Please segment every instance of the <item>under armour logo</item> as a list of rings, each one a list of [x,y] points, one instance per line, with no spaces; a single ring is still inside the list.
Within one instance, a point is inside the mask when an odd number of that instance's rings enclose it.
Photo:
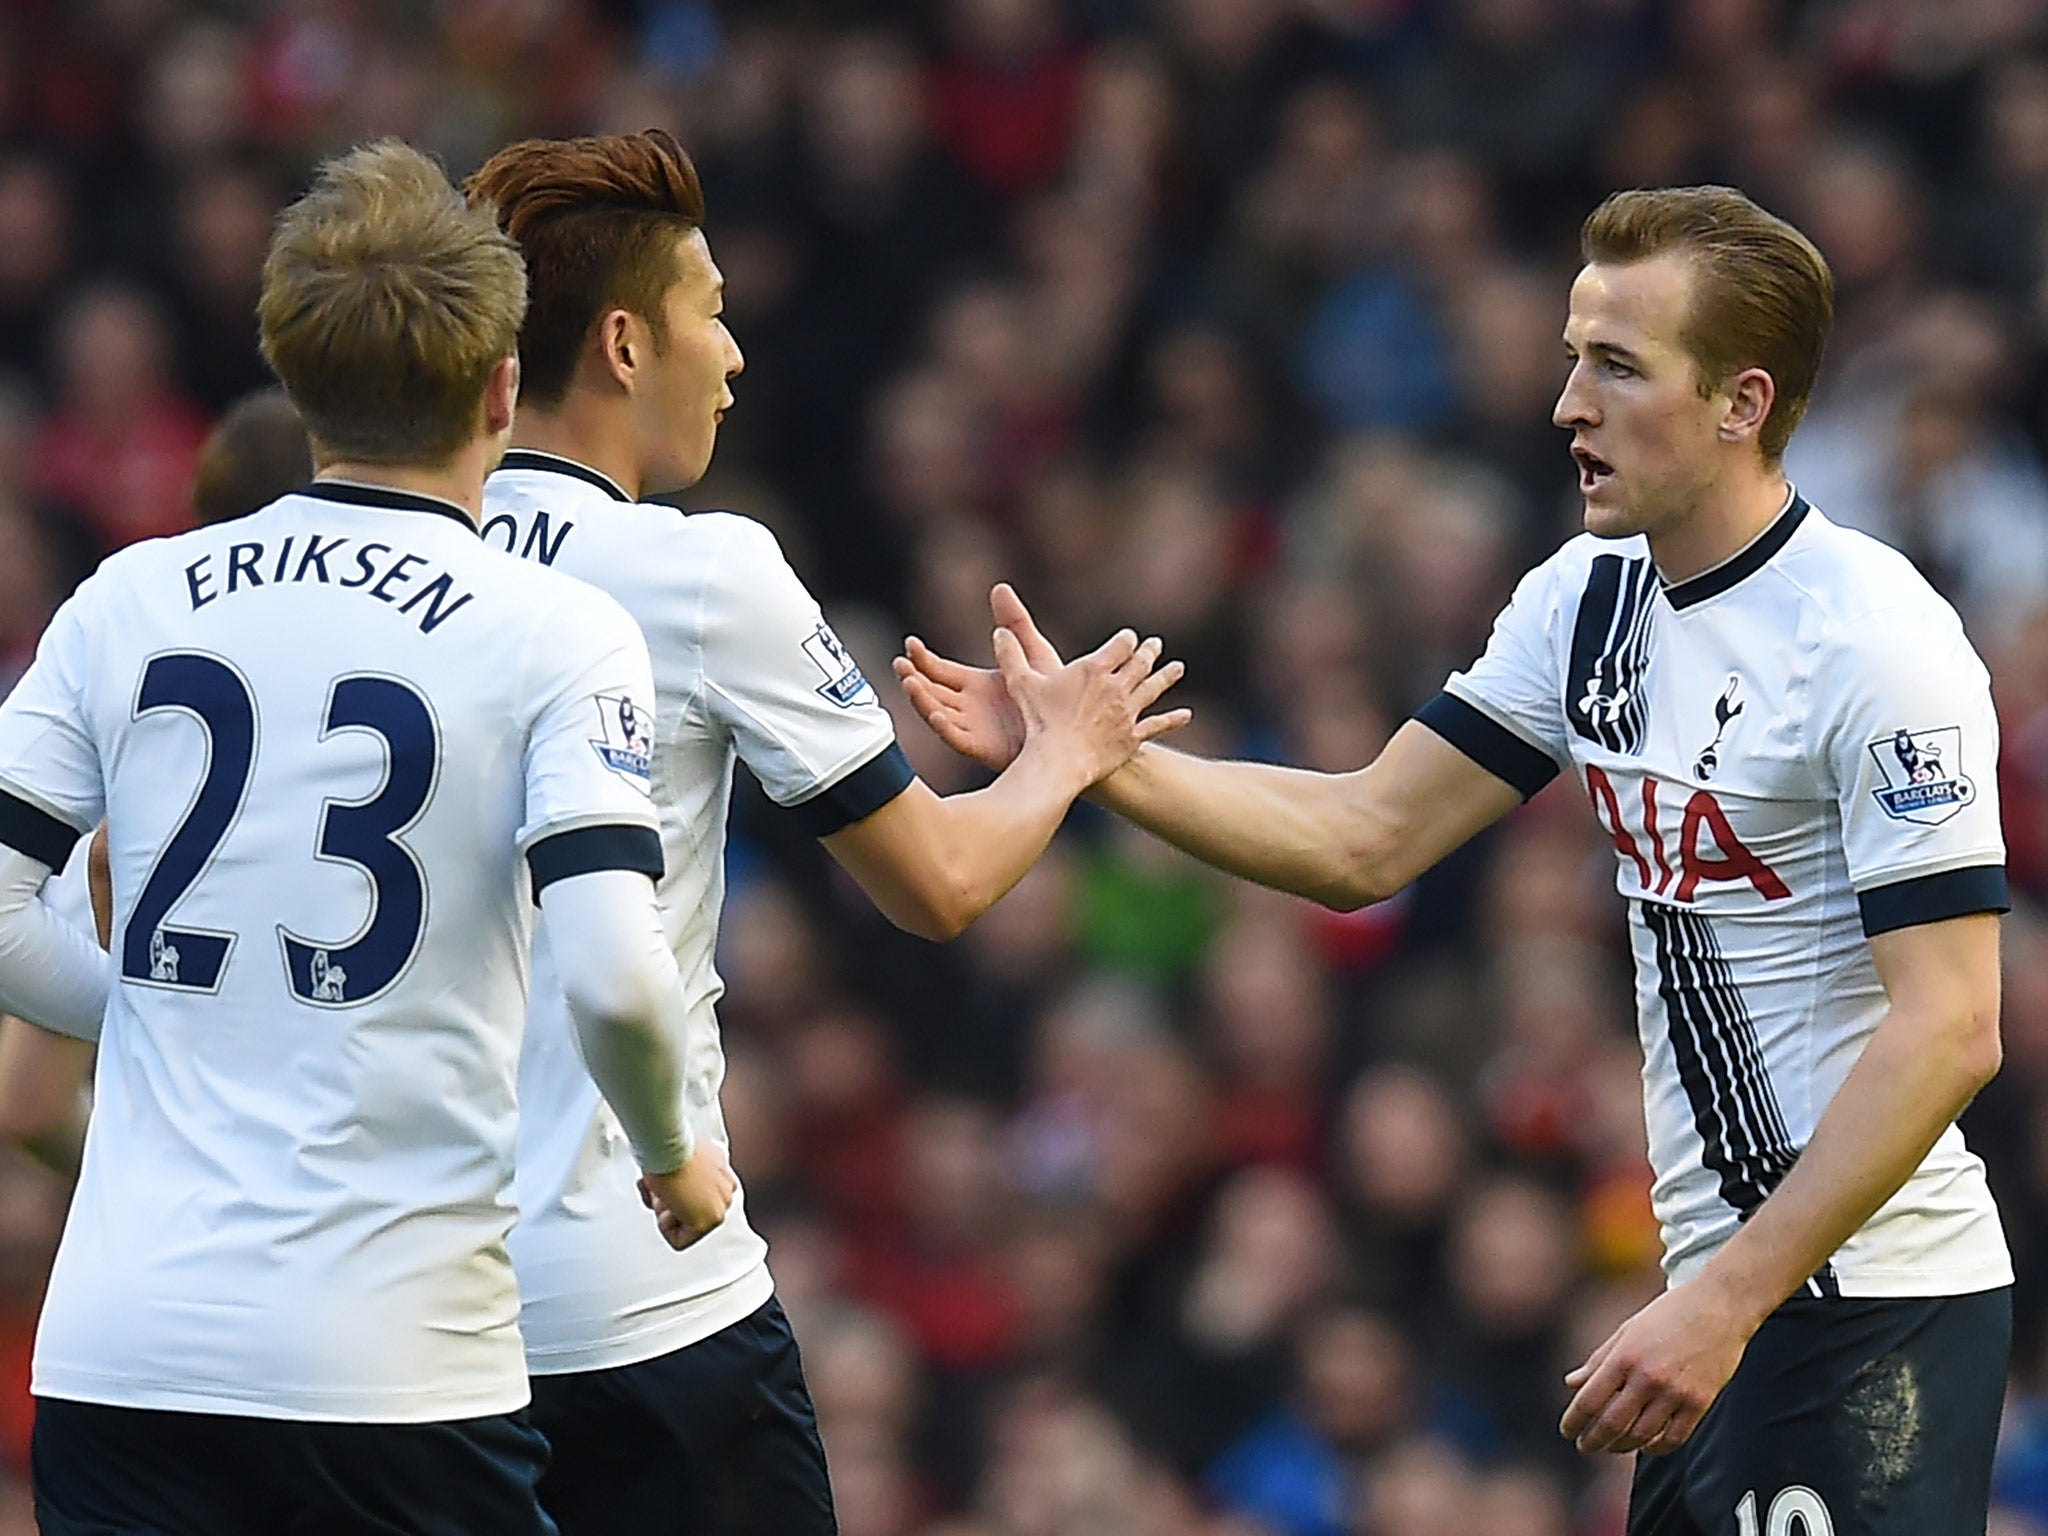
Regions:
[[[1740,675],[1730,674],[1724,690],[1714,707],[1716,729],[1713,738],[1697,757],[1693,766],[1694,775],[1703,780],[1711,777],[1719,766],[1719,746],[1730,723],[1743,712],[1744,704],[1736,697],[1740,687]]]
[[[1579,704],[1580,710],[1588,719],[1603,723],[1613,723],[1618,720],[1632,697],[1631,691],[1624,685],[1618,685],[1613,693],[1605,694],[1600,691],[1600,683],[1597,678],[1590,681],[1586,692]]]

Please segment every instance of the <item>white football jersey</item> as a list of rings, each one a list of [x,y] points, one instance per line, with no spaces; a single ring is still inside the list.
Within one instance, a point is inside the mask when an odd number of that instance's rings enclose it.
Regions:
[[[1829,521],[1795,495],[1773,525],[1731,560],[1675,586],[1661,584],[1643,539],[1576,538],[1522,581],[1481,658],[1418,715],[1456,747],[1528,795],[1566,764],[1576,769],[1618,854],[1618,890],[1629,900],[1656,1210],[1674,1283],[1695,1273],[1785,1176],[1888,1008],[1867,937],[2007,904],[1995,778],[1999,738],[1985,671],[1953,611],[1899,553]],[[2011,1282],[2010,1262],[1981,1164],[1952,1125],[1912,1176],[1808,1284],[1813,1293],[1867,1297],[1966,1294]]]
[[[820,837],[862,818],[897,796],[912,780],[888,716],[766,527],[738,515],[635,503],[598,471],[551,455],[515,449],[487,482],[483,539],[604,588],[640,622],[652,657],[658,709],[652,768],[666,867],[659,895],[690,1011],[687,1096],[696,1135],[728,1145],[718,1100],[725,1065],[714,1006],[723,989],[713,961],[724,888],[725,837],[734,762],[743,758],[770,796]],[[521,1288],[530,1367],[538,1375],[609,1368],[652,1358],[701,1340],[749,1315],[772,1295],[765,1244],[748,1223],[742,1193],[719,1228],[681,1253],[670,1249],[644,1215],[623,1134],[582,1066],[544,941],[536,947],[531,1024],[520,1072],[519,1223],[511,1244]]]
[[[0,710],[0,839],[53,865],[104,816],[110,827],[116,984],[104,1020],[89,1141],[37,1335],[33,1389],[40,1395],[123,1406],[309,1420],[425,1422],[508,1412],[528,1400],[509,1234],[517,1072],[534,898],[549,880],[606,868],[661,869],[646,757],[653,698],[644,645],[620,606],[592,588],[489,550],[453,504],[378,487],[324,481],[241,520],[135,546],[109,559],[52,621],[32,669]]]

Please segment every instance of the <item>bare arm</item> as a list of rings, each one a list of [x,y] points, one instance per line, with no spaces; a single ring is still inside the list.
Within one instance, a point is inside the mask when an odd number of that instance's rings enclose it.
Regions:
[[[1254,763],[1210,761],[1149,745],[1098,785],[1089,797],[1202,861],[1249,880],[1347,910],[1386,898],[1522,801],[1518,791],[1427,728],[1412,721],[1401,728],[1373,764],[1351,773],[1331,774]],[[1010,761],[1023,737],[1016,696],[1061,662],[1011,588],[1003,584],[990,597],[999,632],[1013,635],[1031,671],[975,669],[939,656],[913,637],[894,669],[919,714],[952,748],[998,769]]]
[[[1007,892],[1046,850],[1078,792],[1070,778],[1021,761],[992,787],[943,798],[919,780],[873,814],[823,839],[824,845],[892,924],[925,939],[941,942],[953,939]]]
[[[1160,643],[1124,631],[1090,655],[1047,676],[1023,708],[1021,748],[990,787],[942,798],[919,780],[877,811],[823,839],[826,847],[893,923],[921,937],[943,941],[955,937],[1012,887],[1044,852],[1077,795],[1130,757],[1140,744],[1186,722],[1184,709],[1147,717],[1143,714],[1181,674],[1177,661],[1154,670]],[[1029,671],[1015,642],[1006,636],[1001,648],[1019,673]]]
[[[1092,798],[1187,853],[1232,874],[1346,910],[1385,899],[1522,802],[1517,790],[1471,760],[1427,727],[1413,721],[1403,724],[1371,766],[1341,775],[1238,761],[1211,761],[1150,746],[1095,790]]]
[[[1718,1285],[1746,1301],[1757,1323],[1805,1281],[1909,1179],[1943,1133],[1998,1071],[2002,1055],[1999,1031],[1999,918],[1988,911],[1888,932],[1869,941],[1891,1008],[1817,1125],[1812,1138],[1783,1182],[1706,1268]]]
[[[1999,1066],[1999,929],[1996,914],[1978,913],[1888,932],[1870,941],[1891,1006],[1782,1183],[1692,1281],[1673,1289],[1618,1330],[1567,1382],[1579,1389],[1561,1426],[1587,1450],[1669,1450],[1685,1440],[1734,1370],[1755,1329],[1897,1191]]]
[[[48,1032],[13,1016],[0,1016],[0,1137],[15,1142],[46,1167],[68,1177],[77,1175],[87,1119],[82,1090],[92,1068],[96,1048],[91,1043]]]

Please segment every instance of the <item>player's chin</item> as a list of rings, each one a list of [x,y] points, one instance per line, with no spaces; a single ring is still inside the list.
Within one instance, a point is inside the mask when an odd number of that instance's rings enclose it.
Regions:
[[[701,434],[684,467],[689,474],[690,483],[694,484],[708,472],[715,452],[719,428],[719,423],[715,418]]]
[[[1631,536],[1641,531],[1640,523],[1632,511],[1609,485],[1583,497],[1583,526],[1587,532],[1602,538],[1619,538]]]
[[[680,449],[673,459],[660,489],[664,491],[679,491],[697,484],[708,471],[712,457],[715,436],[707,436],[697,444]]]

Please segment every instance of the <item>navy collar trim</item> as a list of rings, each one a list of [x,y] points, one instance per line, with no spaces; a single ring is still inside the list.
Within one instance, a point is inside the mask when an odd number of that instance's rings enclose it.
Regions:
[[[454,519],[473,535],[479,532],[477,525],[461,507],[443,499],[384,485],[374,485],[352,480],[316,479],[303,489],[300,494],[347,504],[395,510],[432,513]]]
[[[1795,489],[1790,493],[1787,505],[1770,525],[1739,552],[1706,571],[1682,582],[1663,586],[1664,596],[1674,610],[1680,610],[1722,594],[1763,568],[1786,545],[1811,509]]]
[[[633,499],[613,480],[599,471],[569,458],[530,448],[514,448],[507,451],[500,462],[499,468],[504,469],[553,472],[579,479],[604,491],[614,500],[630,504]]]

